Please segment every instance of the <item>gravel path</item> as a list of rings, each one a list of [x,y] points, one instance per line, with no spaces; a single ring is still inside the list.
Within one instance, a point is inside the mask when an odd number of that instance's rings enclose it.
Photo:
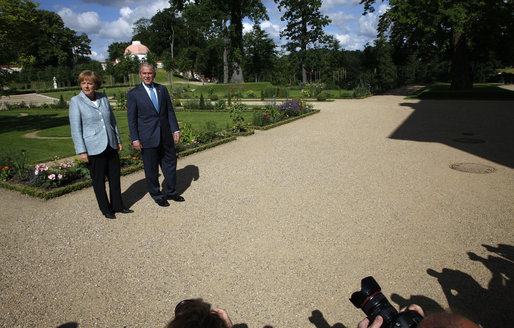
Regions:
[[[486,327],[508,327],[512,321],[514,238],[514,146],[512,102],[422,101],[406,100],[397,95],[384,95],[361,100],[344,100],[316,104],[321,113],[305,118],[178,160],[178,188],[187,201],[160,209],[145,192],[143,171],[122,178],[123,197],[135,212],[110,221],[101,217],[91,189],[81,190],[47,202],[6,190],[0,190],[0,327],[56,327],[70,322],[82,327],[163,327],[171,317],[175,303],[185,298],[202,297],[216,306],[226,308],[238,327],[331,328],[354,327],[364,315],[347,300],[360,286],[360,279],[373,274],[394,306],[415,302],[432,311],[451,306]],[[448,165],[461,162],[492,166],[497,171],[487,174],[465,173],[450,169]],[[464,135],[468,138],[484,139],[484,143],[469,144],[452,141]]]

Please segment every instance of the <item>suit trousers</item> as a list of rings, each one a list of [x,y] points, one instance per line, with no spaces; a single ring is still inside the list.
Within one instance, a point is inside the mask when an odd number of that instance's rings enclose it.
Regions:
[[[120,172],[120,164],[118,151],[109,146],[108,146],[105,151],[97,155],[90,155],[88,168],[92,179],[94,192],[100,209],[103,214],[118,212],[124,208],[121,195]],[[107,196],[105,182],[105,178],[106,176],[109,182],[109,193],[110,203]]]
[[[176,181],[176,171],[177,159],[173,142],[169,145],[163,145],[161,141],[158,147],[152,148],[142,148],[142,158],[144,166],[145,178],[148,190],[151,196],[154,200],[161,199],[164,197],[161,193],[158,179],[159,173],[159,164],[165,178],[166,183],[164,187],[164,194],[167,196],[175,195],[177,193],[175,189]]]

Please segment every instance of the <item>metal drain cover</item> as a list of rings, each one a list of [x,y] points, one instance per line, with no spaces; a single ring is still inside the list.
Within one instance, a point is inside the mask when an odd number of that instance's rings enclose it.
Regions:
[[[459,171],[469,173],[484,174],[488,173],[492,173],[496,171],[496,169],[490,166],[480,164],[470,163],[456,163],[450,165],[450,168]]]

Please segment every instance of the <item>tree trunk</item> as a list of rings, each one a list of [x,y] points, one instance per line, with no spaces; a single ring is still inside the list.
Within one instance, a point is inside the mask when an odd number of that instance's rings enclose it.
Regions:
[[[243,83],[243,72],[238,62],[234,62],[233,65],[233,71],[230,82],[233,83]]]
[[[228,83],[229,70],[228,57],[227,40],[225,39],[223,51],[223,72],[224,74],[223,79],[223,83]]]
[[[173,25],[170,25],[172,33],[170,37],[171,38],[170,43],[170,49],[172,61],[174,58],[174,30]]]
[[[473,83],[471,66],[469,62],[468,53],[468,49],[466,37],[462,32],[458,32],[454,30],[452,33],[452,51],[451,74],[451,89],[467,89],[473,87]]]

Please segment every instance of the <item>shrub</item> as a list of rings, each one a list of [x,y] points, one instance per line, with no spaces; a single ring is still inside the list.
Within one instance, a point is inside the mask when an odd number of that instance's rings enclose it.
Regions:
[[[327,92],[323,91],[324,92],[320,92],[317,96],[318,97],[316,97],[318,101],[326,101],[329,97],[330,96]]]
[[[0,157],[0,166],[2,169],[2,178],[9,179],[13,177],[18,179],[23,180],[28,178],[27,161],[27,152],[23,149],[19,150],[15,148],[10,148],[2,151]]]
[[[60,97],[58,103],[56,105],[57,108],[65,108],[67,107],[67,103],[64,99],[62,94],[60,94]]]
[[[205,100],[203,94],[203,93],[200,94],[199,107],[201,109],[205,109]]]
[[[76,165],[71,161],[63,162],[55,167],[50,167],[43,163],[35,165],[33,174],[30,179],[30,184],[37,187],[50,188],[54,188],[66,185],[84,177],[89,177],[89,173],[85,165]]]
[[[127,98],[125,93],[122,92],[121,91],[119,95],[116,99],[116,106],[118,110],[127,110]]]
[[[219,99],[215,105],[215,109],[218,110],[226,110],[226,104],[224,99],[220,99],[220,101]]]
[[[213,94],[209,96],[209,99],[212,101],[216,101],[220,98],[215,94]]]
[[[301,100],[287,100],[280,105],[278,109],[282,112],[287,116],[297,116],[305,112],[305,107]]]
[[[232,122],[232,131],[235,132],[242,132],[246,131],[246,127],[244,124],[244,118],[242,114],[242,111],[247,109],[249,107],[248,106],[244,104],[236,103],[235,105],[231,106],[230,115]]]

